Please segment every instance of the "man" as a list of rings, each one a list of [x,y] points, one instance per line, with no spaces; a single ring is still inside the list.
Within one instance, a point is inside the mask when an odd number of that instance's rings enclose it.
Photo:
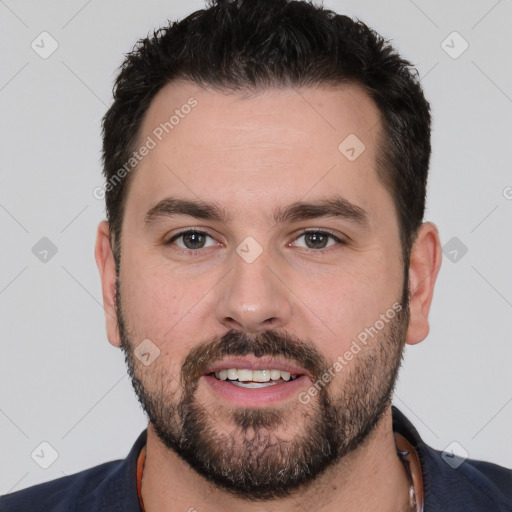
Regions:
[[[489,463],[467,460],[453,470],[437,452],[423,443],[413,425],[390,403],[405,344],[416,344],[428,336],[428,314],[442,257],[437,227],[423,219],[430,150],[430,111],[412,66],[364,24],[304,2],[280,0],[220,1],[144,39],[126,59],[115,85],[114,102],[104,118],[104,165],[107,220],[99,224],[95,254],[101,277],[109,342],[123,349],[136,393],[150,421],[126,458],[0,498],[1,511],[274,511],[512,511],[512,478],[509,470]]]

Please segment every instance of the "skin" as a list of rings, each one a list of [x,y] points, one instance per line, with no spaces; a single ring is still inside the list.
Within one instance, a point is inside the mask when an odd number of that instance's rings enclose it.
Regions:
[[[378,180],[375,165],[380,120],[377,107],[361,88],[351,84],[335,89],[320,88],[269,90],[250,98],[203,89],[187,82],[167,84],[155,97],[144,120],[139,138],[141,142],[192,96],[199,103],[139,164],[127,194],[121,244],[122,261],[120,275],[124,315],[129,321],[131,337],[139,342],[149,337],[159,348],[158,368],[165,367],[169,374],[177,377],[184,359],[198,343],[233,329],[255,334],[271,327],[314,341],[317,350],[330,362],[345,352],[362,329],[373,324],[401,297],[403,278],[398,221],[392,197]],[[397,458],[389,409],[365,442],[318,478],[315,484],[281,500],[262,503],[245,501],[211,485],[162,444],[149,423],[146,459],[142,491],[146,512],[195,509],[199,511],[235,510],[258,511],[296,511],[299,503],[304,509],[322,511],[357,510],[406,511],[408,484],[402,464]],[[422,223],[412,250],[409,272],[410,318],[405,341],[412,346],[428,335],[428,315],[441,259],[441,246],[435,224]],[[346,219],[331,217],[274,224],[269,213],[296,201],[313,201],[329,198],[336,193],[368,212],[367,228]],[[108,338],[112,346],[121,346],[115,306],[115,267],[108,224],[104,220],[98,227],[95,255],[101,277]],[[224,221],[207,221],[187,216],[162,218],[147,228],[143,217],[158,201],[172,195],[187,199],[217,202],[230,216]],[[207,246],[191,255],[175,244],[165,244],[174,235],[187,228],[199,228],[212,236]],[[323,252],[307,248],[299,230],[313,228],[349,239],[346,245],[332,242]],[[349,161],[337,147],[350,134],[356,134],[367,149],[354,161]],[[249,235],[262,247],[262,254],[250,265],[237,254],[236,247]],[[213,411],[228,405],[200,379],[197,391],[198,400]],[[302,418],[303,405],[291,397],[279,405],[290,415],[289,430],[281,434],[292,439],[296,433],[293,419]],[[346,371],[334,376],[332,386],[341,389]],[[156,367],[148,366],[144,374],[149,381]],[[219,419],[218,429],[230,430],[230,424]],[[180,393],[174,381],[168,393]]]

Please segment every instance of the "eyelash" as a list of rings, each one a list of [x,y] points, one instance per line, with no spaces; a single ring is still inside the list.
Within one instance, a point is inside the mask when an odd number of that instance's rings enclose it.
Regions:
[[[308,230],[303,230],[298,234],[294,240],[295,241],[304,236],[311,233],[322,235],[326,236],[335,241],[339,245],[346,245],[348,241],[335,235],[328,231],[312,229],[306,229]],[[172,236],[164,245],[170,245],[179,238],[185,236],[185,235],[194,233],[204,235],[212,239],[215,239],[208,232],[192,229],[188,229]],[[206,248],[192,249],[186,249],[176,246],[178,251],[187,255],[199,255],[201,249],[205,249]],[[301,248],[308,253],[322,254],[332,248],[333,246],[319,249],[314,249],[305,247]],[[290,247],[291,243],[286,245]]]

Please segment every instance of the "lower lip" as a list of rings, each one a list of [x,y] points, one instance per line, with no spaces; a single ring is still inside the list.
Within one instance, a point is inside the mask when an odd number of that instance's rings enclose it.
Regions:
[[[282,401],[296,395],[306,386],[311,383],[310,379],[305,375],[300,376],[296,379],[292,381],[284,382],[262,388],[244,388],[231,384],[227,381],[220,380],[210,375],[205,375],[202,378],[216,394],[233,404],[245,407],[266,406]]]

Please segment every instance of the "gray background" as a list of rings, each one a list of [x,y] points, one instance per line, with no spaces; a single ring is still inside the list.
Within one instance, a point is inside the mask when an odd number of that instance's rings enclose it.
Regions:
[[[138,39],[159,26],[204,6],[203,1],[30,1],[0,0],[0,37],[3,57],[0,69],[0,127],[1,153],[0,226],[2,235],[0,281],[1,346],[0,365],[0,495],[117,458],[123,458],[146,423],[126,375],[122,353],[107,343],[99,277],[93,255],[96,227],[104,215],[104,204],[93,197],[92,190],[102,184],[100,165],[100,120],[110,102],[113,77],[124,55]],[[417,66],[433,110],[433,153],[426,219],[438,224],[443,246],[449,242],[434,296],[429,337],[420,345],[408,348],[394,402],[413,421],[427,442],[442,450],[456,441],[455,453],[512,466],[512,444],[508,441],[512,422],[511,336],[512,290],[511,261],[512,177],[511,168],[512,73],[510,63],[512,0],[458,1],[397,0],[389,1],[328,1],[325,5],[339,12],[358,17],[387,37]],[[45,236],[58,248],[42,262],[31,249]],[[40,33],[46,30],[58,43],[58,49],[45,60],[30,47],[33,40],[47,51],[52,43]],[[59,456],[46,470],[39,466],[52,462],[53,450],[39,443],[48,442]],[[470,47],[460,55],[466,40]]]

